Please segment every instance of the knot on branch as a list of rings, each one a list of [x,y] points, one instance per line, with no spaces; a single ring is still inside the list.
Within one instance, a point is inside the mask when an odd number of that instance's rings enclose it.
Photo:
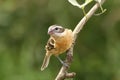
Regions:
[[[66,76],[66,78],[74,78],[76,74],[75,72],[70,72],[72,73],[67,73]]]
[[[59,74],[59,78],[54,79],[57,80],[64,80],[66,78],[74,78],[76,74],[75,72],[67,73],[66,71],[65,74]]]

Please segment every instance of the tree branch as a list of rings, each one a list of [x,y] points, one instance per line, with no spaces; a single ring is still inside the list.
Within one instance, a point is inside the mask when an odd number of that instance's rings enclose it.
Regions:
[[[99,3],[96,3],[90,10],[86,15],[86,17],[85,15],[79,23],[78,23],[73,32],[74,38],[73,44],[69,50],[67,51],[67,55],[65,61],[66,64],[68,64],[68,66],[65,66],[63,65],[60,70],[55,80],[63,80],[67,78],[71,78],[75,77],[76,73],[74,72],[68,73],[68,69],[70,68],[70,64],[72,63],[73,56],[73,52],[74,44],[76,40],[78,34],[82,29],[83,27],[86,23],[92,16],[93,14],[94,16],[94,14],[99,7],[100,5],[98,4],[102,4],[106,1],[104,0],[103,0]]]

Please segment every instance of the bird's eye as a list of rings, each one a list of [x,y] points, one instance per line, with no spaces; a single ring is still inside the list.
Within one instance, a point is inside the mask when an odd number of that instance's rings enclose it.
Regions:
[[[55,28],[55,30],[58,30],[58,28]]]

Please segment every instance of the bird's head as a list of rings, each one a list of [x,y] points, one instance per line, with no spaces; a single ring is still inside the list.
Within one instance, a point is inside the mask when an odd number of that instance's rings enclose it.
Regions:
[[[48,34],[52,36],[57,36],[55,37],[59,36],[63,36],[62,35],[64,32],[65,30],[66,29],[61,26],[55,25],[53,25],[49,27],[48,30]]]

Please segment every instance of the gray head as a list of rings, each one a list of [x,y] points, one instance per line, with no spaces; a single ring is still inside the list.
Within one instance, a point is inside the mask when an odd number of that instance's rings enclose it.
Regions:
[[[51,35],[56,36],[60,36],[65,30],[62,26],[54,25],[53,25],[49,27],[48,30],[48,34]]]

